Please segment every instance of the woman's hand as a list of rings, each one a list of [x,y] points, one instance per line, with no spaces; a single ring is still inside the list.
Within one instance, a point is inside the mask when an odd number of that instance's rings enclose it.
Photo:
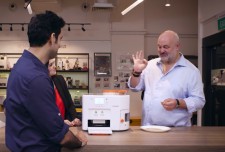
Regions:
[[[65,123],[71,127],[74,126],[80,126],[81,125],[81,121],[79,119],[75,118],[73,121],[65,120],[64,119],[64,123]]]
[[[74,126],[73,123],[68,120],[64,120],[64,123],[71,127]]]
[[[75,126],[80,126],[81,125],[81,121],[78,119],[76,118],[72,121],[74,127]]]

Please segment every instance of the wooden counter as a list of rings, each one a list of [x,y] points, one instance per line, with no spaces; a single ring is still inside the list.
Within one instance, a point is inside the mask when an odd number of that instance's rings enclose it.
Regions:
[[[179,152],[179,151],[184,152],[188,151],[189,152],[196,152],[194,151],[203,152],[201,151],[208,152],[225,152],[225,127],[180,127],[172,128],[169,132],[161,133],[155,133],[147,132],[140,130],[138,126],[133,126],[127,131],[119,132],[115,132],[111,135],[104,135],[100,136],[94,135],[88,135],[88,141],[89,139],[88,145],[80,149],[77,149],[73,151],[90,152],[88,151],[95,152],[123,152],[121,151],[130,152],[159,152],[163,151],[170,152],[174,151]],[[0,152],[7,152],[4,139],[5,137],[4,128],[0,128]],[[69,152],[71,151],[63,148],[62,152]]]

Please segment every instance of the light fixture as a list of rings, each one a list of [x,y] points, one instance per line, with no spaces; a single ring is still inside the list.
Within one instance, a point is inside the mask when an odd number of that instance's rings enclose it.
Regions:
[[[170,0],[166,0],[166,4],[165,5],[166,7],[170,7],[171,5]]]
[[[15,24],[15,28],[14,31],[17,31],[18,28],[16,27],[21,27],[21,31],[25,31],[26,27],[26,25],[30,24],[28,23],[21,22],[13,23],[4,23],[0,22],[0,31],[3,31],[3,26],[4,26],[6,25],[10,31],[13,31],[13,27]],[[78,26],[80,27],[81,25],[81,30],[85,32],[86,30],[84,26],[91,25],[91,23],[66,23],[64,24],[68,27],[67,30],[69,31],[73,30],[70,28],[73,26]]]
[[[24,8],[27,9],[28,5],[30,4],[32,0],[25,0]]]
[[[30,4],[32,0],[25,0],[24,8],[27,9],[29,14],[32,14],[32,9]]]
[[[24,24],[22,24],[22,26],[21,30],[24,31]]]
[[[84,33],[86,30],[84,27],[84,24],[83,23],[81,28]]]
[[[12,25],[11,23],[10,30],[11,31],[13,31]]]
[[[70,24],[68,24],[68,31],[71,31],[70,26]]]
[[[124,15],[130,11],[132,9],[145,0],[136,0],[136,2],[135,2],[128,7],[123,11],[122,10],[121,14]]]

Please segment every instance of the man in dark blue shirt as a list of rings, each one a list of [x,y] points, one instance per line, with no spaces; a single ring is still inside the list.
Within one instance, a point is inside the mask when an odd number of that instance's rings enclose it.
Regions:
[[[64,122],[56,105],[53,85],[49,75],[47,64],[48,64],[49,59],[56,57],[62,37],[61,29],[65,24],[64,20],[52,12],[46,10],[46,13],[35,15],[37,16],[32,17],[28,27],[28,35],[30,46],[29,50],[24,50],[22,55],[13,68],[8,79],[7,90],[7,97],[4,103],[6,115],[6,144],[9,149],[14,152],[41,152],[45,151],[50,152],[55,152],[60,151],[61,146],[72,148],[80,147],[82,144],[86,144],[87,140],[83,133],[75,128],[71,129]]]

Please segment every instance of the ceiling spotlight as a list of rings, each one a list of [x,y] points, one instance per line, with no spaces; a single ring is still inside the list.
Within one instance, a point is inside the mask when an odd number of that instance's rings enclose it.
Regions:
[[[84,27],[84,24],[82,24],[82,28],[81,28],[84,33],[86,30]]]
[[[2,31],[2,24],[0,24],[0,31]]]
[[[11,23],[10,30],[11,31],[13,31],[12,25]]]
[[[68,24],[68,31],[71,31],[70,26],[70,24]]]
[[[166,0],[166,4],[165,5],[166,7],[170,7],[171,6],[170,1],[171,0]]]
[[[22,26],[21,30],[24,31],[24,24],[22,24]]]

